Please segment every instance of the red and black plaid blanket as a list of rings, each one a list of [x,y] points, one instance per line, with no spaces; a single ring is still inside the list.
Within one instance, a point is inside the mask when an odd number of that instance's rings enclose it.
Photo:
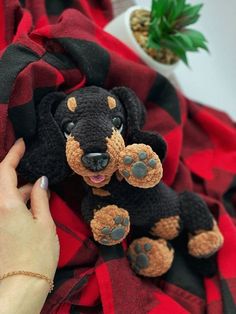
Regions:
[[[224,245],[217,257],[217,274],[211,278],[203,278],[192,271],[182,256],[177,254],[172,270],[160,280],[152,281],[135,276],[130,269],[125,256],[126,243],[108,249],[99,247],[92,240],[89,228],[81,219],[79,211],[82,194],[80,181],[67,182],[55,188],[51,201],[51,211],[56,223],[61,245],[61,252],[58,270],[56,274],[54,291],[48,298],[42,313],[57,313],[61,314],[78,313],[132,314],[159,313],[208,313],[213,314],[228,313],[236,313],[236,229],[235,225],[236,207],[236,126],[225,114],[188,100],[165,79],[144,65],[134,53],[121,43],[104,32],[102,28],[112,16],[110,0],[25,0],[20,3],[16,0],[0,0],[0,158],[2,159],[14,141],[15,133],[26,138],[33,136],[37,123],[36,109],[40,99],[49,92],[56,90],[62,90],[68,93],[85,85],[99,85],[109,89],[114,86],[125,85],[135,90],[148,109],[148,120],[146,128],[160,132],[168,142],[168,155],[164,163],[164,181],[178,191],[189,189],[199,193],[207,202],[218,222],[225,239]]]

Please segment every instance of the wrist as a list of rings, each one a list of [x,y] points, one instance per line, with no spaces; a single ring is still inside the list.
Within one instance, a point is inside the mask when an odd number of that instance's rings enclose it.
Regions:
[[[0,302],[1,306],[0,313],[8,314],[15,313],[21,314],[34,313],[40,313],[48,294],[50,288],[48,282],[40,278],[31,277],[22,275],[16,275],[11,277],[8,277],[0,281]]]
[[[9,288],[13,289],[17,287],[21,287],[22,289],[29,290],[33,289],[34,290],[40,290],[44,291],[48,293],[50,289],[50,287],[47,281],[43,279],[30,276],[20,275],[16,275],[12,276],[4,278],[5,279],[0,280],[0,293],[1,291],[1,290]]]

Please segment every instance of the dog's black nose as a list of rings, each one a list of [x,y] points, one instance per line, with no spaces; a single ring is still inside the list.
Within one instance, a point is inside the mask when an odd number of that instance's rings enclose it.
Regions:
[[[110,158],[108,153],[90,153],[85,155],[81,158],[83,165],[88,169],[92,171],[100,171],[104,169],[105,169],[109,162]]]

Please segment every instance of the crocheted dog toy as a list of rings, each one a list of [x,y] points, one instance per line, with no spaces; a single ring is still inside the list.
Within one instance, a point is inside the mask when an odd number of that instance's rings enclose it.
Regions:
[[[178,194],[162,182],[162,162],[166,153],[166,143],[159,134],[141,131],[145,118],[145,109],[133,91],[124,87],[116,87],[109,91],[93,86],[83,88],[68,95],[61,93],[51,93],[43,99],[38,108],[38,120],[37,137],[28,143],[26,152],[19,169],[22,175],[32,182],[42,175],[47,175],[52,184],[62,181],[65,177],[73,172],[83,177],[87,185],[88,191],[82,202],[82,213],[85,220],[90,224],[95,241],[107,246],[116,245],[126,238],[131,226],[140,236],[131,243],[128,250],[128,254],[132,268],[138,274],[151,277],[159,276],[165,273],[170,267],[173,261],[174,251],[167,241],[176,238],[183,228],[189,233],[188,250],[190,255],[200,258],[211,256],[220,248],[223,242],[223,238],[205,202],[198,196],[191,192],[185,192]]]

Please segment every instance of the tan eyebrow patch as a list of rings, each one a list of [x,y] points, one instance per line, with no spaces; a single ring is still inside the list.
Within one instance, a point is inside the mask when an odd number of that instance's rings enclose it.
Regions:
[[[107,98],[109,108],[112,109],[116,108],[116,101],[113,97],[109,96]]]
[[[70,111],[75,112],[76,106],[77,108],[77,103],[75,97],[70,97],[67,102],[67,106]]]

